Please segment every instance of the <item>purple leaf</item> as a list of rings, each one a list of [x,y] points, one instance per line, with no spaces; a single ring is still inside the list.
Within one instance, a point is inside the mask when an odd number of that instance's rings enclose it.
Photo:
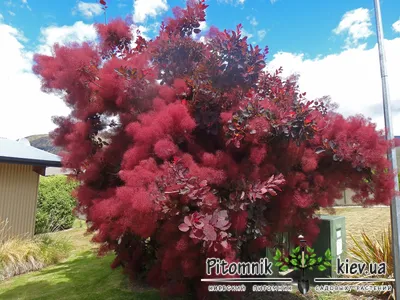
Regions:
[[[187,224],[183,223],[178,226],[179,230],[183,232],[187,232],[190,228]]]
[[[212,215],[207,214],[203,219],[203,222],[209,224],[212,219]]]
[[[193,229],[190,234],[190,236],[189,234],[190,238],[195,239],[203,239],[204,235],[202,230],[197,229]]]
[[[188,197],[192,199],[197,197],[196,196],[197,191],[195,190],[193,191],[192,192],[188,194]]]
[[[226,230],[230,228],[231,227],[231,223],[227,223],[226,226],[219,228],[222,230]]]
[[[203,222],[199,220],[199,221],[194,222],[194,224],[193,224],[195,228],[200,229],[204,227],[204,223]]]
[[[214,227],[208,224],[207,223],[204,227],[203,231],[206,239],[210,241],[215,241],[217,239],[217,235],[215,231]]]
[[[203,187],[207,186],[207,180],[202,180],[204,181],[201,181],[199,185],[201,186],[199,187]]]
[[[216,224],[215,223],[215,227],[219,228],[220,229],[224,228],[225,227],[229,224],[229,221],[225,220],[218,220]]]
[[[218,215],[219,219],[224,219],[228,218],[228,212],[225,210],[223,210],[219,212]]]
[[[223,241],[220,243],[223,248],[227,249],[228,248],[228,244],[227,241]]]
[[[227,237],[228,235],[228,233],[227,233],[223,231],[219,233],[220,240],[221,239],[223,239]]]
[[[234,144],[236,148],[240,148],[240,141],[238,140],[237,139],[234,143]]]
[[[184,223],[188,226],[192,226],[192,223],[189,217],[190,216],[185,216],[184,219]]]

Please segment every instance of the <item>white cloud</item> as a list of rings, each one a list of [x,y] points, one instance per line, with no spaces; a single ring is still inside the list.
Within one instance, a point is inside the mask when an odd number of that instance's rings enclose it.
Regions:
[[[80,1],[75,9],[81,14],[87,18],[92,18],[99,15],[103,13],[102,6],[98,3],[91,3]]]
[[[41,29],[41,36],[40,40],[42,44],[38,47],[38,52],[45,54],[50,55],[52,47],[55,43],[59,43],[61,45],[65,45],[69,43],[76,42],[93,41],[97,38],[97,33],[94,26],[91,24],[86,24],[81,21],[77,21],[74,25],[70,26],[62,26],[60,27],[52,26]]]
[[[230,4],[239,5],[243,5],[245,2],[245,0],[217,0],[218,2],[222,2]]]
[[[273,4],[279,0],[270,0],[271,4]]]
[[[151,32],[156,33],[158,33],[160,28],[160,24],[161,25],[159,22],[155,22],[147,26]]]
[[[344,50],[340,53],[321,57],[317,59],[308,59],[302,54],[287,53],[283,52],[276,54],[268,65],[268,69],[274,70],[283,65],[285,76],[294,73],[300,74],[299,84],[302,91],[307,92],[307,97],[314,98],[330,95],[333,101],[339,104],[339,112],[346,116],[360,114],[370,118],[376,123],[380,129],[384,128],[382,101],[382,94],[378,51],[376,46],[370,50],[362,47]],[[394,123],[394,133],[400,136],[400,84],[400,69],[396,66],[400,66],[400,37],[392,40],[385,40],[385,44],[392,109],[392,119]]]
[[[243,28],[242,27],[241,33],[242,37],[248,36],[246,37],[249,39],[251,39],[253,36],[254,35],[248,32]]]
[[[258,23],[255,17],[247,17],[247,19],[251,22],[249,23],[253,26],[257,26],[258,24]]]
[[[0,12],[0,22],[3,22],[4,18],[2,14]]]
[[[207,25],[206,21],[202,21],[201,20],[199,29],[203,31],[207,29],[208,25]]]
[[[400,18],[399,20],[392,24],[392,28],[395,32],[400,33]]]
[[[205,36],[201,36],[199,40],[201,43],[206,44],[207,42],[207,37]]]
[[[16,29],[6,24],[0,24],[0,39],[4,46],[0,48],[0,78],[1,86],[0,109],[0,137],[15,139],[34,134],[46,133],[55,128],[51,120],[52,115],[67,115],[69,110],[62,101],[62,100],[55,96],[41,92],[40,87],[40,79],[35,76],[31,71],[32,63],[32,54],[25,49],[23,43],[25,40],[22,33]]]
[[[257,33],[259,40],[263,40],[265,38],[266,34],[266,30],[261,30],[257,31]]]
[[[130,26],[130,28],[132,35],[131,47],[136,47],[137,32],[139,29],[140,34],[145,40],[149,40],[150,39],[146,34],[149,30],[149,28],[142,26],[143,25],[138,26],[134,24]]]
[[[201,21],[200,24],[199,29],[202,31],[198,34],[194,33],[192,33],[192,38],[195,39],[199,39],[199,40],[204,36],[202,35],[208,27],[207,23],[205,22],[207,21]]]
[[[145,22],[148,17],[153,17],[153,18],[163,13],[169,9],[168,5],[166,0],[134,0],[133,6],[134,8],[133,21],[136,23],[141,23]]]
[[[4,24],[0,24],[0,40],[8,47],[0,47],[0,80],[3,84],[1,89],[2,95],[0,98],[0,136],[13,139],[19,138],[34,134],[46,133],[54,129],[55,125],[51,122],[51,117],[55,115],[68,115],[70,111],[59,97],[51,94],[46,94],[41,91],[41,86],[40,79],[32,73],[32,62],[33,53],[26,50],[23,43],[27,41],[23,34],[15,28]],[[73,42],[94,41],[97,36],[94,26],[82,23],[77,21],[74,25],[58,27],[53,26],[41,29],[41,37],[40,39],[41,45],[35,50],[40,53],[50,55],[52,46],[56,43],[63,45]]]
[[[23,8],[27,7],[26,8],[31,11],[31,9],[29,5],[28,6],[28,1],[26,0],[21,0],[22,4],[21,7]]]
[[[16,14],[14,12],[10,11],[7,12],[12,16],[15,16]]]
[[[339,24],[333,31],[336,35],[337,34],[347,33],[346,44],[346,48],[348,48],[359,45],[359,41],[367,38],[373,34],[370,28],[372,26],[370,17],[370,13],[368,9],[364,8],[359,8],[354,10],[349,11],[344,14]]]

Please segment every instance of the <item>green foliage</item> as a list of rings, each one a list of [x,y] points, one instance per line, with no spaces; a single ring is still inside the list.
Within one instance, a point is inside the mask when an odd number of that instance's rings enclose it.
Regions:
[[[60,261],[67,257],[72,250],[72,246],[71,242],[67,239],[58,236],[53,234],[52,235],[48,234],[42,234],[35,237],[35,241],[39,246],[39,256],[41,261],[46,265],[55,264]]]
[[[316,267],[319,271],[323,271],[330,267],[332,258],[330,249],[327,249],[323,257],[317,257],[312,248],[308,246],[305,248],[304,255],[304,262],[300,246],[296,247],[297,248],[292,249],[290,253],[287,257],[283,256],[280,250],[276,250],[276,255],[272,258],[276,261],[274,265],[279,268],[280,271],[286,271],[290,268],[295,270],[302,269],[307,269],[312,270]]]
[[[76,201],[71,194],[77,185],[77,182],[69,180],[66,176],[60,175],[59,176],[41,177],[39,187],[35,229],[35,234],[49,232],[71,228],[75,219],[72,211],[76,205]]]

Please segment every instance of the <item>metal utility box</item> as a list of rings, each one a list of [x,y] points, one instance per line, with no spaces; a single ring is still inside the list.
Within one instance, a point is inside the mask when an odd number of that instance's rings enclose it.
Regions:
[[[333,278],[337,277],[337,258],[340,257],[341,261],[345,261],[346,243],[346,233],[345,218],[344,216],[330,215],[318,215],[321,221],[319,226],[320,232],[313,245],[310,245],[314,250],[318,258],[319,256],[325,257],[325,250],[330,249],[332,258],[331,263],[332,267],[327,267],[326,271],[311,270],[306,270],[306,275],[313,284],[313,278],[325,278],[329,277]],[[287,272],[281,273],[276,266],[272,267],[273,275],[269,277],[287,277],[297,279],[300,275],[299,271],[290,270]],[[293,248],[297,246],[290,243],[290,238],[286,235],[282,235],[282,238],[280,242],[280,248],[287,253]],[[266,257],[273,263],[274,249],[268,248],[266,250]]]
[[[316,240],[312,246],[314,249],[317,256],[324,256],[326,250],[329,248],[331,252],[332,258],[332,262],[331,260],[332,267],[328,267],[326,271],[307,271],[307,275],[310,279],[320,277],[320,278],[329,277],[333,278],[337,277],[337,260],[338,256],[343,262],[345,260],[346,244],[346,229],[345,218],[344,216],[328,215],[320,215],[319,218],[321,219],[320,228],[320,232]]]
[[[288,254],[293,246],[290,242],[290,237],[288,233],[281,233],[277,235],[277,240],[274,241],[274,245],[275,244],[276,248],[271,248],[267,248],[266,251],[266,257],[269,261],[273,263],[272,270],[273,274],[269,276],[268,275],[265,277],[270,277],[274,278],[279,277],[282,275],[279,271],[279,268],[275,266],[275,261],[272,259],[274,258],[276,249],[279,248],[283,254]]]

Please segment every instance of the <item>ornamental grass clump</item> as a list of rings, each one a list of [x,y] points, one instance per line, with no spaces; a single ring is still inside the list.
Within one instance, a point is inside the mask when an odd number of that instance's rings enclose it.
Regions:
[[[21,236],[15,236],[11,237],[5,233],[10,231],[10,227],[8,221],[0,221],[0,280],[4,280],[14,276],[33,271],[39,270],[48,265],[55,264],[68,257],[72,249],[72,245],[70,241],[59,235],[55,234],[42,234],[29,238]]]
[[[394,279],[394,265],[392,253],[392,234],[390,222],[386,229],[382,231],[381,236],[370,236],[364,231],[362,231],[360,239],[356,239],[353,235],[350,236],[354,244],[354,245],[349,248],[348,252],[350,257],[355,261],[367,264],[377,264],[386,263],[386,274],[370,274],[365,277],[371,277]],[[389,299],[395,299],[395,285],[391,282],[377,282],[376,285],[385,285],[392,284],[392,291],[387,291],[381,293],[387,295]]]

